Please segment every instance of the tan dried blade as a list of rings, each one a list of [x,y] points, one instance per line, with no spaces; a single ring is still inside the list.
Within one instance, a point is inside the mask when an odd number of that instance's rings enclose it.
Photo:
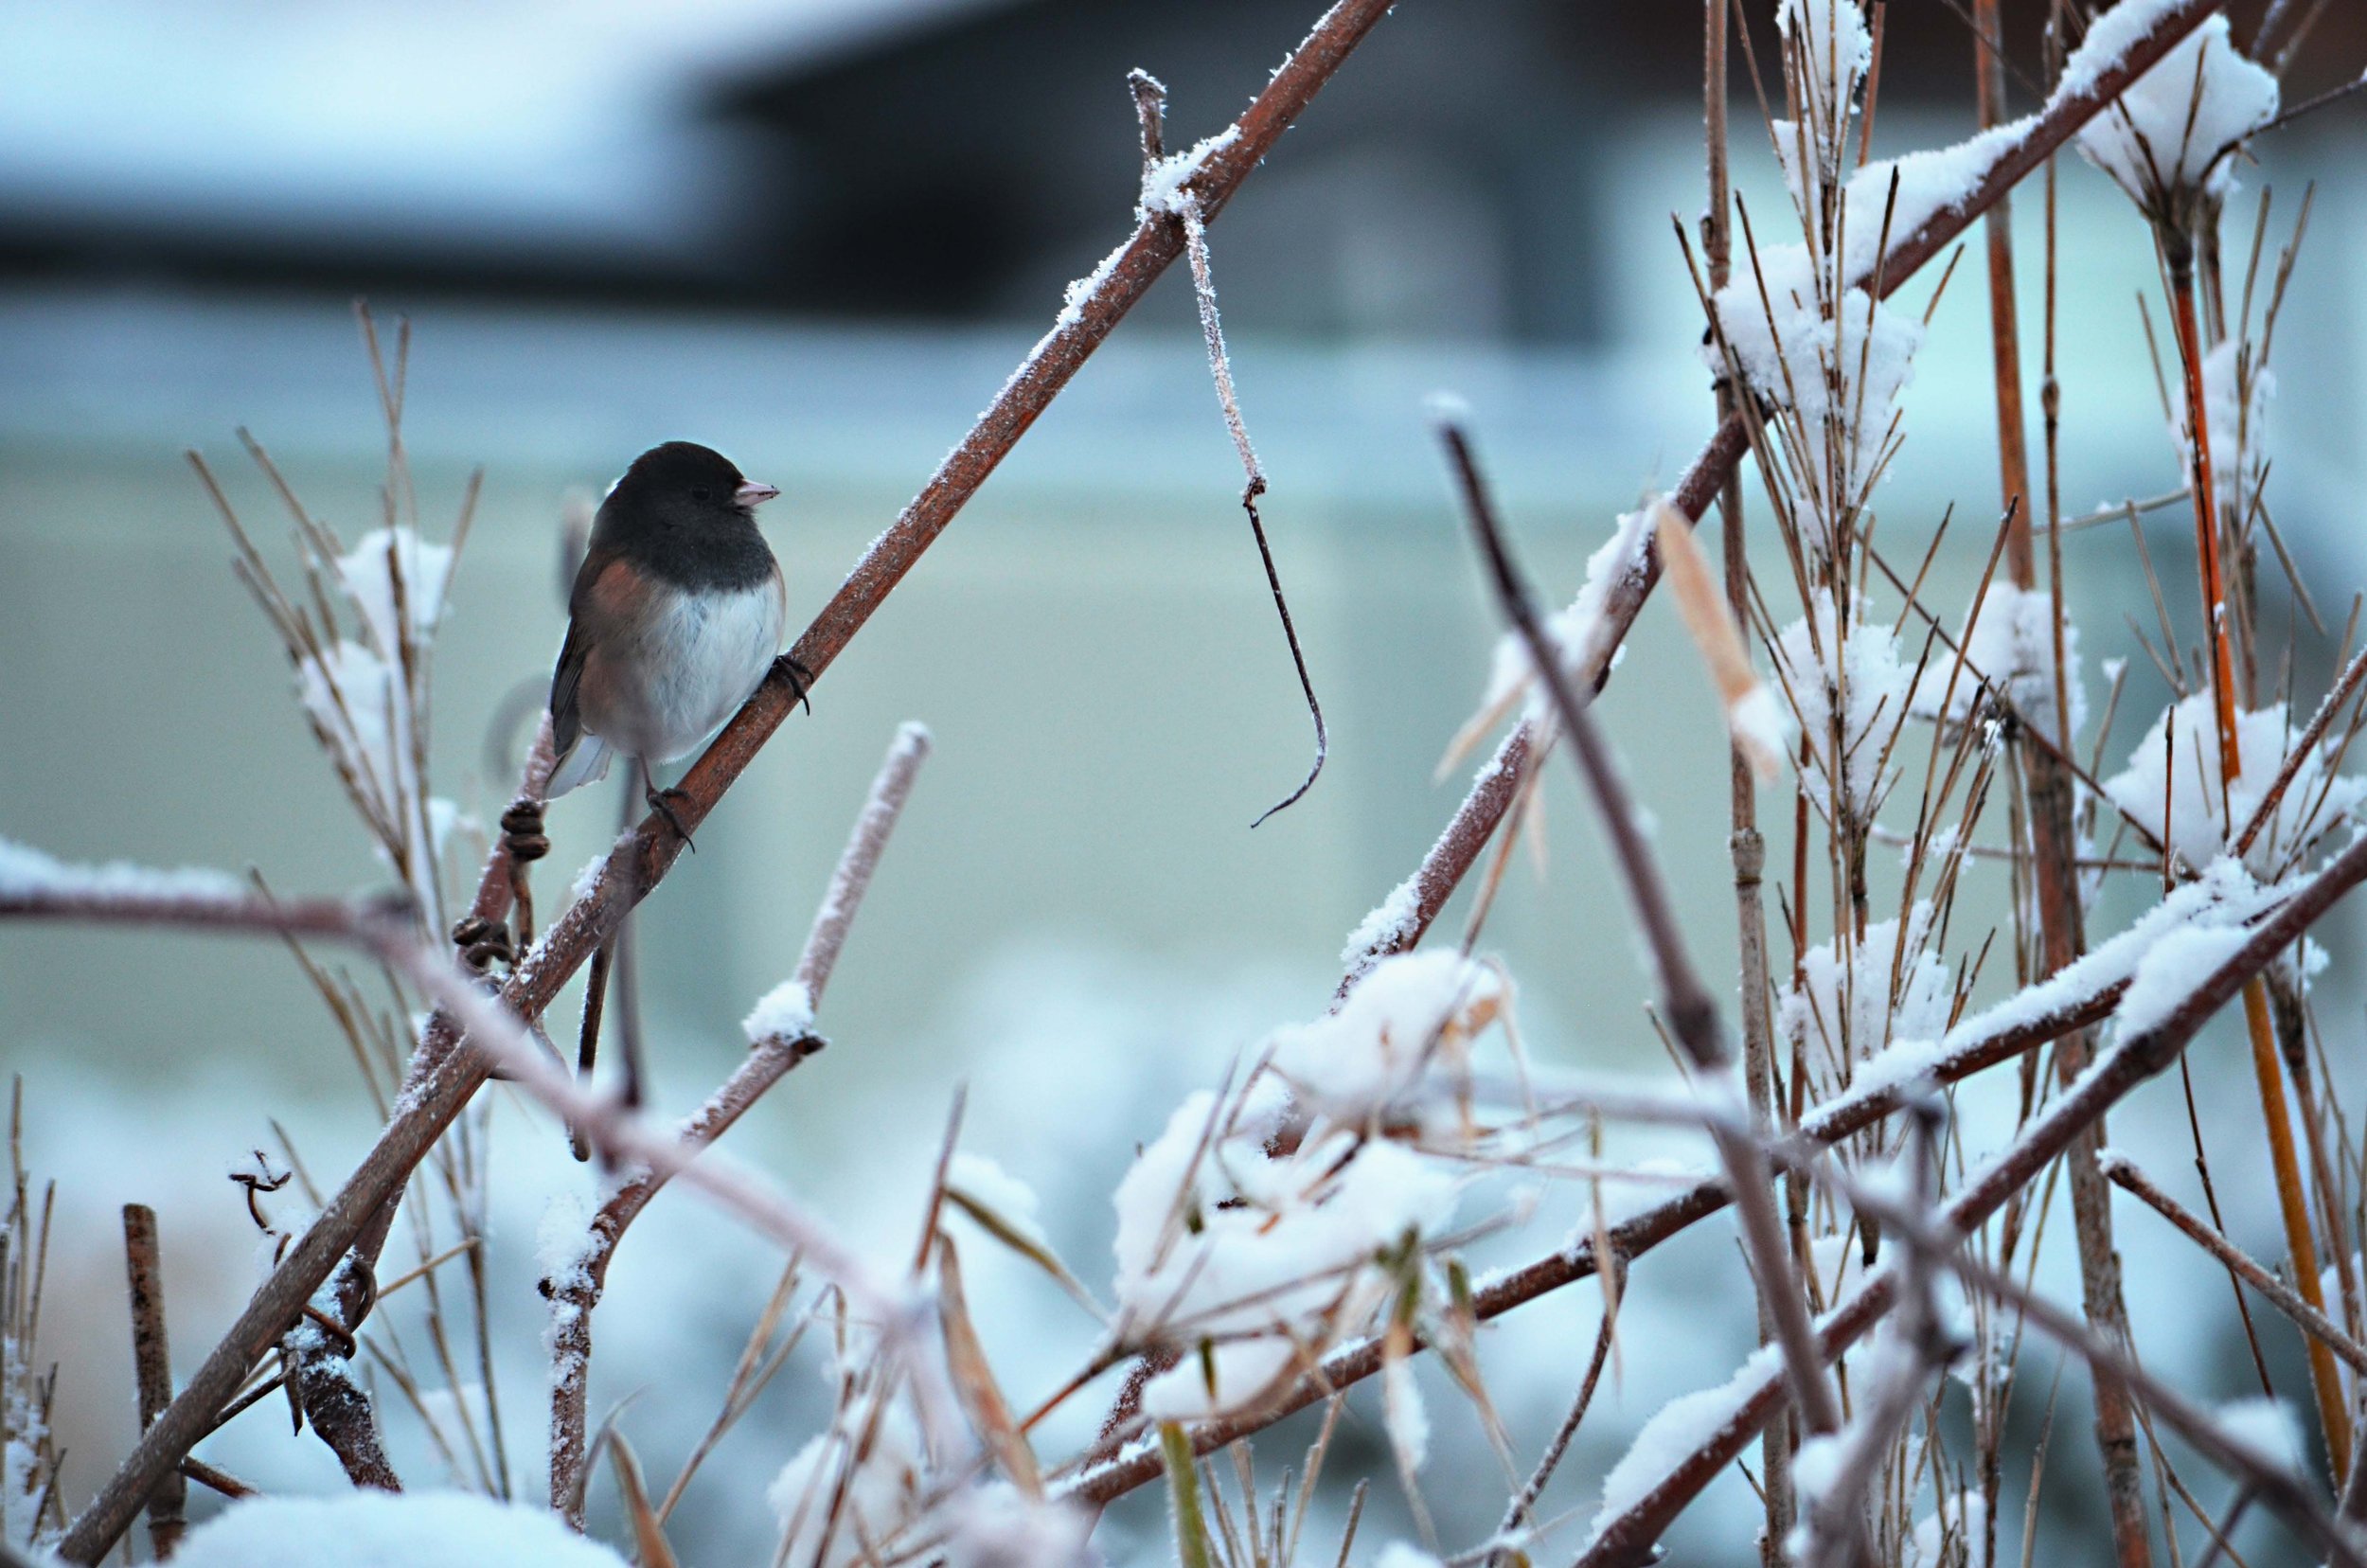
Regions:
[[[986,1202],[949,1181],[944,1195],[948,1201],[999,1241],[1041,1269],[1096,1318],[1107,1322],[1108,1314],[1057,1256],[1046,1245],[1030,1237]]]
[[[641,1568],[679,1568],[660,1522],[649,1499],[636,1458],[621,1432],[609,1433],[609,1447],[623,1508],[632,1531],[636,1559]]]
[[[939,1307],[950,1373],[957,1396],[967,1415],[1015,1486],[1030,1499],[1041,1500],[1044,1494],[1040,1468],[995,1381],[968,1311],[956,1249],[951,1238],[940,1234],[937,1248]]]
[[[1769,707],[1772,699],[1753,669],[1745,645],[1691,525],[1663,499],[1651,503],[1665,581],[1712,676],[1733,737],[1762,782],[1771,782],[1779,775],[1783,758],[1771,745],[1763,725],[1748,719],[1753,707]]]

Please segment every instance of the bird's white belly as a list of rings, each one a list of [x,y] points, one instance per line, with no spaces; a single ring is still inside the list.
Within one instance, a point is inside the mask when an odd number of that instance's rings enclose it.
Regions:
[[[776,579],[739,592],[695,594],[668,587],[654,592],[632,634],[608,662],[614,680],[603,682],[606,711],[584,710],[585,727],[619,750],[652,762],[668,762],[689,754],[725,722],[758,686],[779,650],[783,620],[782,596]]]

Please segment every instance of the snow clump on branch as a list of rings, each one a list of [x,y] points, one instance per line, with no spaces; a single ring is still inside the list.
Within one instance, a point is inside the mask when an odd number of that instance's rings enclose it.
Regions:
[[[1620,515],[1610,537],[1589,558],[1585,579],[1570,605],[1547,618],[1544,630],[1583,694],[1605,669],[1617,662],[1605,612],[1615,593],[1646,574],[1654,531],[1652,509],[1648,507]],[[1507,632],[1498,639],[1489,679],[1480,710],[1449,745],[1449,760],[1461,755],[1526,696],[1529,717],[1541,717],[1550,707],[1525,641],[1517,632]]]
[[[1876,302],[1864,287],[1837,288],[1828,266],[1803,245],[1765,246],[1712,301],[1719,335],[1750,387],[1770,404],[1797,418],[1787,454],[1814,504],[1806,510],[1818,516],[1858,507],[1882,470],[1895,427],[1898,400],[1912,379],[1913,359],[1925,331],[1914,316]],[[1714,372],[1726,369],[1716,343],[1703,351]],[[1852,216],[1852,223],[1879,224],[1879,206],[1871,214]]]
[[[2298,739],[2282,703],[2236,716],[2238,776],[2223,785],[2220,744],[2212,694],[2204,690],[2165,710],[2137,744],[2123,771],[2103,781],[2104,793],[2158,842],[2165,841],[2189,866],[2200,869],[2228,850],[2255,816]],[[2323,745],[2300,760],[2272,815],[2253,839],[2244,857],[2247,867],[2262,877],[2274,877],[2297,861],[2326,833],[2356,815],[2367,790],[2367,780],[2333,774],[2334,753]]]
[[[1336,1010],[1312,1023],[1284,1026],[1272,1037],[1272,1065],[1314,1109],[1343,1124],[1359,1125],[1384,1114],[1437,1074],[1456,1083],[1467,1077],[1470,1041],[1499,1016],[1505,1001],[1505,982],[1497,971],[1447,949],[1393,955],[1365,974]]]
[[[2281,93],[2275,76],[2235,51],[2226,16],[2215,13],[2174,47],[2078,134],[2079,151],[2153,218],[2180,220],[2198,199],[2221,200],[2233,187],[2233,149],[2277,116]]]
[[[1340,1131],[1307,1137],[1290,1153],[1269,1151],[1280,1104],[1224,1105],[1204,1090],[1181,1104],[1162,1135],[1144,1150],[1116,1190],[1115,1295],[1135,1333],[1185,1349],[1184,1360],[1145,1385],[1142,1409],[1154,1419],[1189,1419],[1254,1406],[1275,1394],[1339,1334],[1361,1328],[1397,1292],[1416,1245],[1447,1225],[1455,1208],[1459,1181],[1402,1145]]]
[[[1828,589],[1815,593],[1812,616],[1792,622],[1775,641],[1774,655],[1779,678],[1798,715],[1810,759],[1801,783],[1815,807],[1829,818],[1834,812],[1833,782],[1842,780],[1841,798],[1844,811],[1856,821],[1870,821],[1897,775],[1886,765],[1892,739],[1907,715],[1913,671],[1902,662],[1896,636],[1889,627],[1862,622],[1849,628],[1844,638],[1837,628],[1835,603]]]
[[[1801,1046],[1815,1045],[1827,1070],[1844,1083],[1855,1067],[1887,1048],[1892,1042],[1939,1042],[1949,1029],[1953,1000],[1946,967],[1931,950],[1934,908],[1928,900],[1915,903],[1902,935],[1898,919],[1870,923],[1843,958],[1830,942],[1814,945],[1801,957],[1801,983],[1783,992],[1777,1025],[1787,1039]]]
[[[1977,620],[1956,640],[1964,654],[1962,669],[1952,650],[1935,649],[1913,689],[1912,710],[1918,718],[1945,717],[1959,723],[1985,705],[1981,699],[1985,688],[2001,691],[2024,720],[2039,727],[2051,739],[2058,734],[2055,665],[2054,605],[2049,590],[2021,588],[1993,579],[1982,600]],[[2083,728],[2087,713],[2081,676],[2078,628],[2065,622],[2063,642],[2072,734]]]

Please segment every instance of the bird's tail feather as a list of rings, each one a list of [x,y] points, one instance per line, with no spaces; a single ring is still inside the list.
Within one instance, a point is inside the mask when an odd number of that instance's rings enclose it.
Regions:
[[[579,736],[578,741],[557,764],[550,778],[546,798],[554,799],[582,785],[605,776],[613,753],[611,746],[598,737],[587,733]]]

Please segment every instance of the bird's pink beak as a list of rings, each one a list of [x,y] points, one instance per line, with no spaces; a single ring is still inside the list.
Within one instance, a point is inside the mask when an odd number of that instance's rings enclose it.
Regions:
[[[777,487],[755,481],[746,481],[739,486],[734,494],[735,504],[743,508],[751,508],[776,497],[780,492]]]

